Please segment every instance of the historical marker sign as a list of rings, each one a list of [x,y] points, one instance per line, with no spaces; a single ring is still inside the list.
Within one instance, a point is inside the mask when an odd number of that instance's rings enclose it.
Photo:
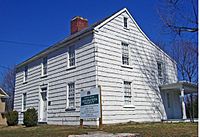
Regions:
[[[81,91],[80,95],[81,93],[81,99],[80,114],[80,118],[83,119],[96,118],[100,118],[100,92],[99,88],[93,88],[93,89],[82,91]]]

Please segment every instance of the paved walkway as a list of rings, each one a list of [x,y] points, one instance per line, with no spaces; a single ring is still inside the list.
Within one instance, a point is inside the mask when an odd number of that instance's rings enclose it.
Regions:
[[[88,134],[78,135],[70,135],[67,137],[141,137],[139,134],[135,133],[119,133],[115,134],[104,132],[100,132],[102,131],[98,132],[89,132]]]

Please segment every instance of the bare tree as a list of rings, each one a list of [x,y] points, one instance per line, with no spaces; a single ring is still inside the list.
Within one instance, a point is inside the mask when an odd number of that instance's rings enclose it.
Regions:
[[[2,74],[3,78],[1,84],[0,82],[0,87],[2,87],[6,92],[9,96],[9,98],[6,102],[6,110],[9,111],[13,109],[14,99],[15,83],[15,69],[14,67],[12,68],[8,68],[6,72]]]
[[[165,44],[167,43],[163,41],[158,41],[154,42],[159,48],[168,54],[170,54],[169,48],[170,50],[169,44]]]
[[[172,56],[175,60],[177,63],[178,72],[179,76],[179,79],[197,83],[198,81],[198,51],[197,44],[196,46],[193,42],[187,41],[179,41],[174,43],[172,51]]]
[[[198,32],[198,1],[196,0],[160,0],[159,3],[160,3],[158,6],[158,13],[166,28],[170,30],[174,33],[180,35],[185,32],[189,33],[193,33]]]
[[[170,39],[173,44],[168,44],[170,48],[163,48],[163,43],[157,45],[161,48],[161,49],[169,51],[168,53],[172,56],[177,63],[178,72],[178,76],[179,80],[183,80],[196,83],[198,82],[198,43],[197,45],[198,37],[197,39],[198,33],[198,0],[160,0],[159,3],[157,10],[160,17],[164,25],[162,30],[169,32],[167,34],[172,38]],[[194,116],[194,112],[198,111],[193,109],[193,104],[197,103],[193,101],[193,95],[191,94],[190,96],[186,96],[187,100],[187,106],[191,109],[187,109],[188,115],[191,119],[193,121]]]

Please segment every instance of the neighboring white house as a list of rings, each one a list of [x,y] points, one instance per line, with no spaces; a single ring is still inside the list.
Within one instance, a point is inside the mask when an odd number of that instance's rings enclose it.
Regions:
[[[23,112],[28,108],[34,107],[38,110],[39,118],[39,122],[46,122],[49,124],[79,125],[80,113],[80,91],[90,89],[100,85],[102,90],[102,108],[103,124],[117,123],[133,121],[141,122],[148,121],[159,121],[169,119],[178,119],[185,118],[185,105],[183,100],[181,104],[180,92],[184,96],[183,85],[188,83],[177,81],[177,70],[175,61],[152,42],[149,39],[139,27],[131,15],[126,8],[125,8],[102,20],[88,27],[87,20],[80,17],[75,17],[71,22],[71,35],[62,41],[61,41],[23,62],[17,66],[15,94],[14,105],[14,109],[19,112],[19,122],[22,123],[23,119]],[[98,124],[96,119],[86,121],[86,124]],[[174,87],[169,85],[174,83]]]
[[[10,98],[9,97],[7,93],[1,88],[0,89],[0,125],[6,125],[7,124],[6,121],[5,112],[6,114],[6,99]]]

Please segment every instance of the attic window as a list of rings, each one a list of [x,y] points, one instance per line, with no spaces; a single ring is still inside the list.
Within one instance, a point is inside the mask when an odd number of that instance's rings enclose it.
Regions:
[[[124,28],[127,28],[128,26],[127,22],[128,18],[124,17]]]

